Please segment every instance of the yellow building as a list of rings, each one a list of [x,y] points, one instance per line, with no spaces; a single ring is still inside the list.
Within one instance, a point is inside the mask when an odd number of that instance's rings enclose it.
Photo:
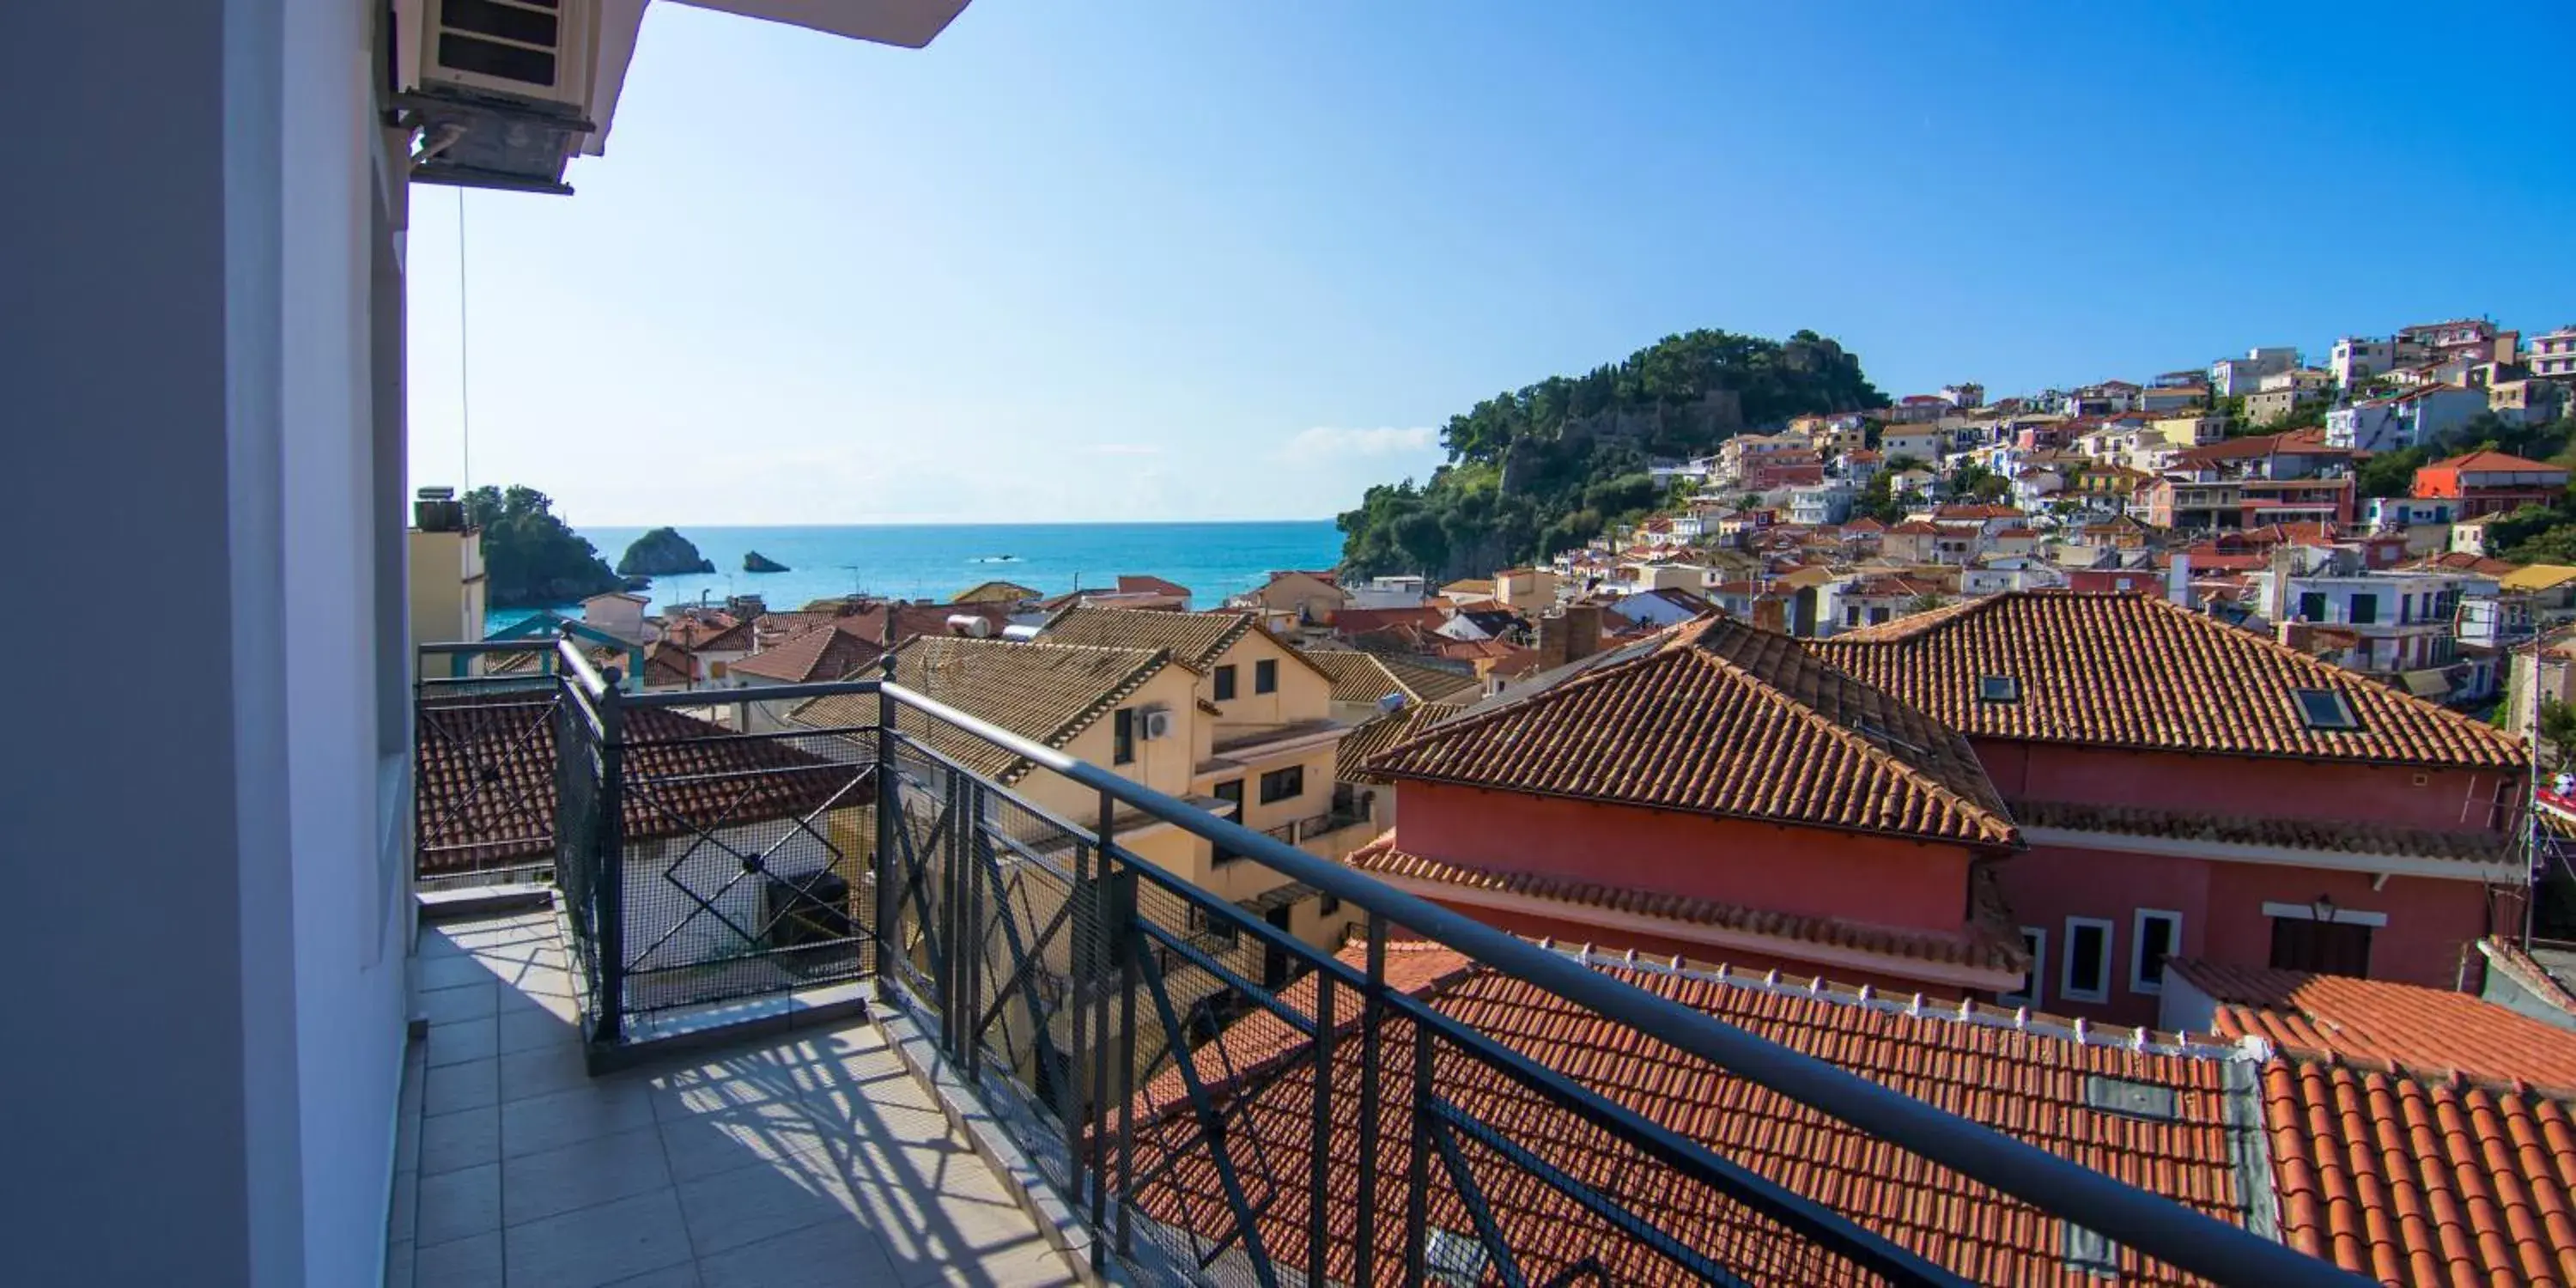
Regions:
[[[1563,579],[1551,569],[1526,567],[1505,570],[1496,574],[1494,580],[1494,598],[1524,615],[1535,615],[1555,606]]]
[[[485,636],[487,595],[479,529],[465,525],[461,503],[437,494],[446,489],[426,489],[415,509],[417,525],[407,533],[410,634],[415,656],[422,643],[481,641]]]
[[[2227,418],[2220,415],[2189,413],[2158,418],[2151,421],[2142,439],[2154,439],[2174,448],[2188,448],[2222,441],[2226,436]]]
[[[1321,571],[1273,571],[1268,582],[1245,597],[1248,603],[1270,612],[1286,614],[1299,625],[1325,625],[1331,622],[1335,613],[1348,602],[1348,595],[1339,587],[1335,574]]]

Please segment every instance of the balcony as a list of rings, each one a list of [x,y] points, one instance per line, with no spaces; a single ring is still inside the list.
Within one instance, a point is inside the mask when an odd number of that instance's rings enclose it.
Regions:
[[[422,693],[424,792],[423,863],[527,878],[511,896],[548,905],[446,933],[421,954],[433,1031],[414,1071],[424,1083],[416,1224],[406,1233],[425,1280],[435,1249],[487,1236],[511,1282],[601,1282],[686,1251],[703,1282],[871,1282],[1043,1280],[1063,1274],[1180,1284],[1963,1283],[1956,1256],[1792,1187],[1803,1140],[1861,1142],[2011,1223],[2063,1223],[2067,1242],[2171,1279],[2185,1272],[2223,1283],[2351,1283],[2335,1268],[1799,1053],[1599,968],[1607,959],[1535,945],[878,679],[762,689],[756,701],[875,712],[870,723],[762,734],[685,715],[693,694],[634,694],[562,648],[545,683],[444,676]],[[1531,1053],[1537,1005],[1638,1052],[1661,1077],[1718,1076],[1782,1099],[1798,1129],[1759,1160],[1734,1159],[1637,1106],[1643,1087],[1598,1085]],[[1319,949],[1127,849],[1114,820],[1141,813],[1339,902],[1357,926],[1341,950]],[[638,1177],[606,1155],[527,1163],[558,1119],[636,1151]],[[433,1174],[468,1129],[436,1121],[495,1107],[498,1160]],[[1427,989],[1466,971],[1521,1000],[1485,1013],[1436,1004]],[[1042,775],[1081,789],[1090,826],[1037,803]],[[1298,841],[1363,823],[1337,810],[1291,826]],[[1021,761],[1033,770],[1006,788],[988,766]]]

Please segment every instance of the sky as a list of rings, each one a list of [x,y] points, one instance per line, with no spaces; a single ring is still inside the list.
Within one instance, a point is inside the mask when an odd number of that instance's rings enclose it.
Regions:
[[[1804,326],[1841,340],[1891,396],[1967,378],[2000,393],[2191,367],[2254,345],[2295,344],[2320,357],[2335,337],[2466,315],[2533,332],[2576,321],[2576,137],[2541,51],[2576,49],[2576,10],[2528,6],[2500,25],[2390,4],[1741,5],[1710,0],[1569,5],[1477,0],[978,0],[926,51],[876,46],[660,1],[649,12],[604,156],[573,163],[573,198],[416,187],[407,249],[413,482],[527,483],[577,524],[769,524],[1322,518],[1355,505],[1368,484],[1430,474],[1445,419],[1500,391],[1583,370],[1695,326],[1780,337]]]

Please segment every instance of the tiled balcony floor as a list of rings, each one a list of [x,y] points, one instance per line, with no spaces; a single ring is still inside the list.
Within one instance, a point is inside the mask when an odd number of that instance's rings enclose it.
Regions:
[[[868,1021],[675,1056],[664,1063],[593,1080],[585,1075],[555,922],[551,913],[447,924],[424,930],[417,957],[428,1041],[414,1044],[407,1065],[388,1262],[391,1286],[802,1288],[807,1285],[1035,1285],[1079,1282]]]

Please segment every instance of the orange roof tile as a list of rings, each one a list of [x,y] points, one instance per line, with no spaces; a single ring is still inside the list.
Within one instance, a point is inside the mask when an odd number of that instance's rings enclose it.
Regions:
[[[2240,1225],[2247,1203],[2225,1114],[2228,1066],[2208,1049],[2144,1048],[2020,1031],[2003,1022],[1750,976],[1586,956],[1596,970]],[[1515,1052],[1977,1283],[2076,1285],[2103,1282],[2067,1258],[2067,1232],[2059,1220],[1535,987],[1488,970],[1439,945],[1394,943],[1387,950],[1388,984]],[[1603,1136],[1599,1129],[1481,1062],[1442,1048],[1434,1074],[1439,1097],[1471,1120],[1498,1124],[1515,1144],[1758,1285],[1860,1281],[1809,1243]],[[1282,1265],[1307,1265],[1315,1074],[1309,1038],[1264,1010],[1184,1056],[1217,1099],[1231,1156],[1258,1159],[1257,1234]],[[1691,1282],[1647,1245],[1517,1171],[1496,1167],[1485,1184],[1501,1239],[1530,1283],[1561,1282],[1580,1258],[1598,1258],[1600,1283]],[[1236,1226],[1175,1069],[1142,1089],[1135,1107],[1135,1167],[1144,1215],[1219,1240]],[[1335,1043],[1326,1193],[1345,1197],[1356,1190],[1361,1042]],[[1413,1131],[1410,1096],[1388,1094],[1378,1119],[1382,1176],[1401,1177]],[[1356,1280],[1356,1233],[1346,1199],[1329,1210],[1325,1271],[1339,1283]],[[1476,1229],[1445,1168],[1434,1166],[1426,1216],[1433,1227],[1456,1233]],[[2102,1078],[2170,1094],[2173,1113],[2132,1115],[2100,1106]],[[1394,1283],[1403,1268],[1404,1220],[1374,1225],[1380,1281]],[[2197,1282],[2123,1248],[2118,1271],[2124,1283]],[[1413,1041],[1383,1046],[1383,1086],[1409,1086]],[[1283,994],[1285,1005],[1311,1016],[1317,989],[1311,974]],[[1345,994],[1338,1014],[1346,1040],[1354,1006]]]
[[[2262,1068],[2262,1113],[2268,1132],[2282,1238],[2288,1245],[2392,1285],[2576,1284],[2576,1125],[2562,1101],[2516,1088],[2495,1089],[2307,1061],[2275,1060]]]
[[[2576,1034],[2467,994],[2390,981],[2220,964],[2176,957],[2167,966],[2218,1003],[2214,1030],[2222,1035],[2250,1034],[2264,1037],[2289,1050],[2387,1064],[2424,1073],[2456,1072],[2483,1079],[2511,1079],[2576,1089]]]
[[[1395,780],[1413,779],[1992,846],[2017,846],[2017,834],[1996,792],[1963,738],[1901,701],[1816,661],[1790,637],[1717,617],[1678,627],[1665,644],[1596,668],[1576,679],[1440,726],[1375,758],[1370,768]]]
[[[548,861],[554,856],[557,763],[554,695],[522,692],[423,702],[418,714],[420,730],[415,749],[420,865],[427,874],[462,871],[498,863]],[[870,796],[853,784],[869,772],[865,765],[829,761],[777,739],[744,739],[721,727],[662,707],[631,707],[624,712],[626,792],[623,797],[625,835],[631,840],[675,836],[805,815],[837,799],[855,805]]]
[[[2019,591],[2003,593],[1806,644],[1817,657],[1975,737],[2225,754],[2507,769],[2524,764],[2521,742],[2493,727],[2167,602],[2134,594]],[[2361,724],[2357,731],[2308,728],[2292,693],[2303,688],[2339,693]],[[2021,681],[2017,702],[1980,702],[1978,680],[2003,675]]]

